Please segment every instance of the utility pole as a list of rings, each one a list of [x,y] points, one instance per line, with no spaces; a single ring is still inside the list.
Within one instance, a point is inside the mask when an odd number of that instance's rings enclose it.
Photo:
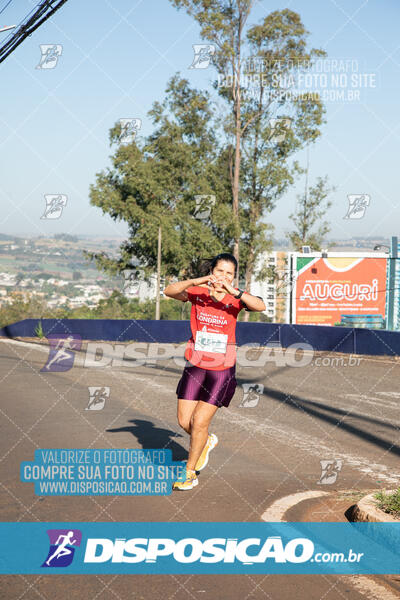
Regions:
[[[160,320],[160,294],[161,272],[161,224],[158,229],[158,238],[157,261],[157,271],[156,294],[156,311],[155,320]]]
[[[388,330],[393,330],[394,326],[394,319],[395,297],[395,290],[396,272],[398,256],[398,239],[396,236],[392,236],[391,241],[391,245],[389,259],[388,288],[388,304],[387,327]]]

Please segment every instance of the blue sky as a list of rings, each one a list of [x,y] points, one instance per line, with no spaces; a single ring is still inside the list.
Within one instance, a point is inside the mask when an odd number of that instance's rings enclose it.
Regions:
[[[194,87],[211,89],[212,69],[189,69],[193,56],[192,44],[201,43],[198,25],[183,11],[178,11],[166,0],[98,0],[93,2],[69,1],[0,65],[1,88],[0,101],[1,202],[0,233],[44,235],[63,232],[126,236],[127,228],[123,222],[116,223],[89,204],[89,185],[95,182],[95,174],[108,166],[111,152],[107,132],[119,118],[142,118],[141,135],[147,135],[152,129],[146,114],[155,100],[162,100],[167,81],[176,71],[188,78]],[[321,139],[310,149],[310,184],[318,176],[328,175],[330,183],[337,188],[331,197],[333,205],[328,214],[332,237],[349,238],[366,235],[398,235],[400,221],[398,171],[400,132],[399,106],[400,94],[400,41],[398,35],[400,8],[399,0],[264,0],[255,4],[248,24],[255,24],[273,10],[288,8],[299,13],[309,33],[309,46],[324,48],[330,59],[352,59],[360,72],[374,75],[377,87],[359,88],[360,99],[354,102],[326,101],[327,119]],[[276,229],[275,237],[282,237],[290,228],[289,213],[294,210],[296,194],[305,184],[301,181],[281,199],[269,218]],[[14,0],[0,16],[0,26],[16,24],[35,6],[36,1]],[[45,205],[44,194],[62,194],[69,199],[59,220],[40,220]],[[55,69],[36,69],[40,59],[39,44],[62,44],[63,50]],[[347,194],[370,195],[370,204],[363,219],[343,219],[348,207]],[[304,164],[305,152],[297,156]],[[8,1],[0,0],[0,11]],[[2,42],[8,34],[0,33]]]

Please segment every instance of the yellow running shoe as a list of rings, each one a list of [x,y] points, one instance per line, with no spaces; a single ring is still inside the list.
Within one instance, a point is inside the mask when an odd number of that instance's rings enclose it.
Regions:
[[[190,469],[186,469],[187,475],[187,477],[185,481],[177,481],[173,483],[173,490],[180,490],[182,491],[189,490],[198,485],[198,479],[195,471]]]
[[[195,466],[195,471],[200,471],[207,465],[210,451],[215,448],[218,443],[218,437],[214,434],[209,434],[207,440],[207,441],[201,454]]]

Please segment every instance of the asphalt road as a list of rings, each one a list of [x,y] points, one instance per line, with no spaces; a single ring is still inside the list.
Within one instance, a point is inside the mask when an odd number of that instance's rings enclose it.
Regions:
[[[32,459],[36,448],[172,448],[174,460],[186,460],[189,437],[177,426],[175,389],[182,370],[178,360],[171,358],[143,366],[123,355],[103,367],[85,366],[85,352],[76,352],[74,366],[67,372],[41,372],[48,354],[47,346],[0,340],[1,415],[0,443],[1,521],[260,521],[269,510],[290,495],[320,490],[328,493],[323,500],[306,500],[291,507],[289,499],[282,517],[286,520],[345,521],[344,511],[361,495],[377,488],[391,489],[399,485],[400,473],[399,363],[397,359],[367,357],[350,363],[344,354],[342,364],[328,354],[309,356],[304,366],[293,366],[295,357],[287,353],[284,364],[280,356],[263,364],[255,352],[238,359],[237,376],[238,388],[229,408],[218,409],[211,430],[219,436],[219,446],[211,453],[209,465],[199,476],[199,485],[191,492],[151,497],[36,497],[32,484],[19,481],[19,462]],[[209,575],[25,576],[2,576],[0,597],[9,600],[27,598],[146,599],[194,599],[212,595],[213,599],[323,600],[381,598],[400,598],[396,577],[245,575]],[[90,386],[108,386],[111,392],[102,410],[87,410]],[[331,461],[336,472],[323,473],[320,461]],[[245,395],[243,386],[259,385],[251,396]]]

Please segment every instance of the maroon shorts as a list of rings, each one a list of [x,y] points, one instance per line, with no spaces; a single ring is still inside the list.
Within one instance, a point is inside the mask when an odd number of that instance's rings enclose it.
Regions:
[[[201,400],[219,407],[223,406],[228,407],[231,400],[234,394],[237,383],[235,376],[235,365],[223,370],[209,370],[200,368],[187,362],[180,380],[177,386],[176,393],[179,399],[196,400]]]

